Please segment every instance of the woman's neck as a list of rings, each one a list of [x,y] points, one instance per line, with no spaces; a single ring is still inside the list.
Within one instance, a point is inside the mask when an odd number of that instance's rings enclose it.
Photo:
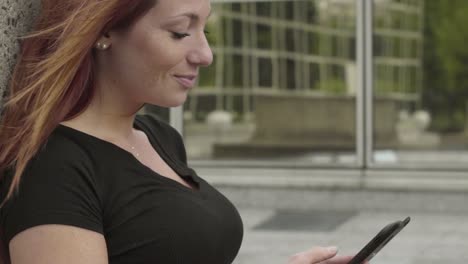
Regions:
[[[86,133],[106,140],[119,142],[128,140],[134,137],[135,131],[133,125],[136,114],[141,107],[135,110],[125,111],[116,107],[110,107],[108,104],[106,108],[101,104],[91,103],[87,109],[79,115],[73,119],[61,122],[62,125],[68,126]]]

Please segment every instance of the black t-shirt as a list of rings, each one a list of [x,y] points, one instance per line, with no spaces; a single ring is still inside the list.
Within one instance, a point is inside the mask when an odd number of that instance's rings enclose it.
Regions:
[[[234,205],[187,166],[185,150],[180,134],[169,125],[149,115],[142,115],[135,119],[134,127],[144,132],[157,152],[175,172],[199,188],[192,189],[173,180],[160,175],[140,162],[130,153],[111,143],[61,124],[55,129],[44,146],[29,164],[23,176],[18,194],[0,210],[0,220],[4,233],[4,240],[7,244],[16,234],[30,227],[45,224],[63,224],[89,229],[103,234],[106,240],[110,264],[125,263],[198,263],[211,264],[232,263],[239,250],[243,234],[242,221]],[[6,183],[1,189],[4,195]]]

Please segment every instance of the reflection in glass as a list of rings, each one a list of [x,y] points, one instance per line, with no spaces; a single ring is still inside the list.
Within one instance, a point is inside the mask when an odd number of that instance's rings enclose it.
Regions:
[[[199,85],[191,94],[184,108],[184,130],[190,159],[262,159],[310,164],[314,162],[327,163],[355,163],[355,117],[356,65],[355,0],[304,0],[300,1],[244,1],[236,3],[212,2],[213,11],[208,25],[209,37],[216,59],[212,66],[202,70]]]
[[[468,15],[468,1],[460,0],[451,1],[441,0],[374,0],[374,30],[373,34],[374,68],[374,132],[375,146],[374,159],[377,163],[406,164],[422,163],[429,164],[457,163],[465,165],[468,159],[468,51],[466,47]]]

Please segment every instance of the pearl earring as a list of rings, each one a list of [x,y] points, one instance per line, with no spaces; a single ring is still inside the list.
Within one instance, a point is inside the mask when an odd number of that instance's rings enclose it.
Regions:
[[[96,47],[101,50],[105,50],[109,48],[109,45],[104,43],[100,43],[100,42],[96,44]]]

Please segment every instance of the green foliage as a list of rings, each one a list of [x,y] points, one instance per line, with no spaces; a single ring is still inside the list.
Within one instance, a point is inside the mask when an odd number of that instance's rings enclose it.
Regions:
[[[425,5],[424,56],[424,77],[423,104],[424,107],[431,110],[433,118],[432,128],[437,131],[446,132],[454,132],[461,131],[465,126],[465,106],[468,101],[468,49],[465,47],[468,40],[468,16],[466,16],[468,9],[468,1],[464,0],[431,0],[425,1]]]
[[[199,73],[200,77],[199,78],[199,82],[198,86],[201,87],[213,87],[217,84],[215,84],[216,80],[216,69],[217,57],[215,54],[213,57],[213,64],[208,67],[204,67],[200,68]]]
[[[466,128],[464,127],[465,121],[464,116],[464,112],[460,110],[453,113],[453,111],[445,111],[441,110],[437,115],[435,115],[431,125],[434,128],[432,129],[436,129],[440,132],[445,132],[462,131]]]
[[[206,35],[209,43],[210,43],[211,46],[216,46],[219,42],[218,43],[217,26],[219,26],[215,24],[215,20],[209,20],[205,27],[205,31],[208,33]]]
[[[468,73],[468,67],[467,63],[468,55],[468,50],[466,46],[468,38],[468,30],[465,25],[468,25],[468,16],[465,15],[468,13],[468,3],[462,5],[449,16],[442,19],[439,24],[435,28],[435,38],[438,44],[437,51],[446,70],[448,81],[447,89],[454,91],[461,89],[460,84],[468,88],[468,83],[460,83],[459,77]]]
[[[399,87],[397,83],[389,81],[381,80],[376,80],[374,83],[374,88],[376,95],[380,95],[392,93],[397,92]]]
[[[345,94],[346,92],[346,84],[344,80],[338,79],[328,79],[326,80],[320,81],[318,84],[319,89],[324,92],[332,94]]]

